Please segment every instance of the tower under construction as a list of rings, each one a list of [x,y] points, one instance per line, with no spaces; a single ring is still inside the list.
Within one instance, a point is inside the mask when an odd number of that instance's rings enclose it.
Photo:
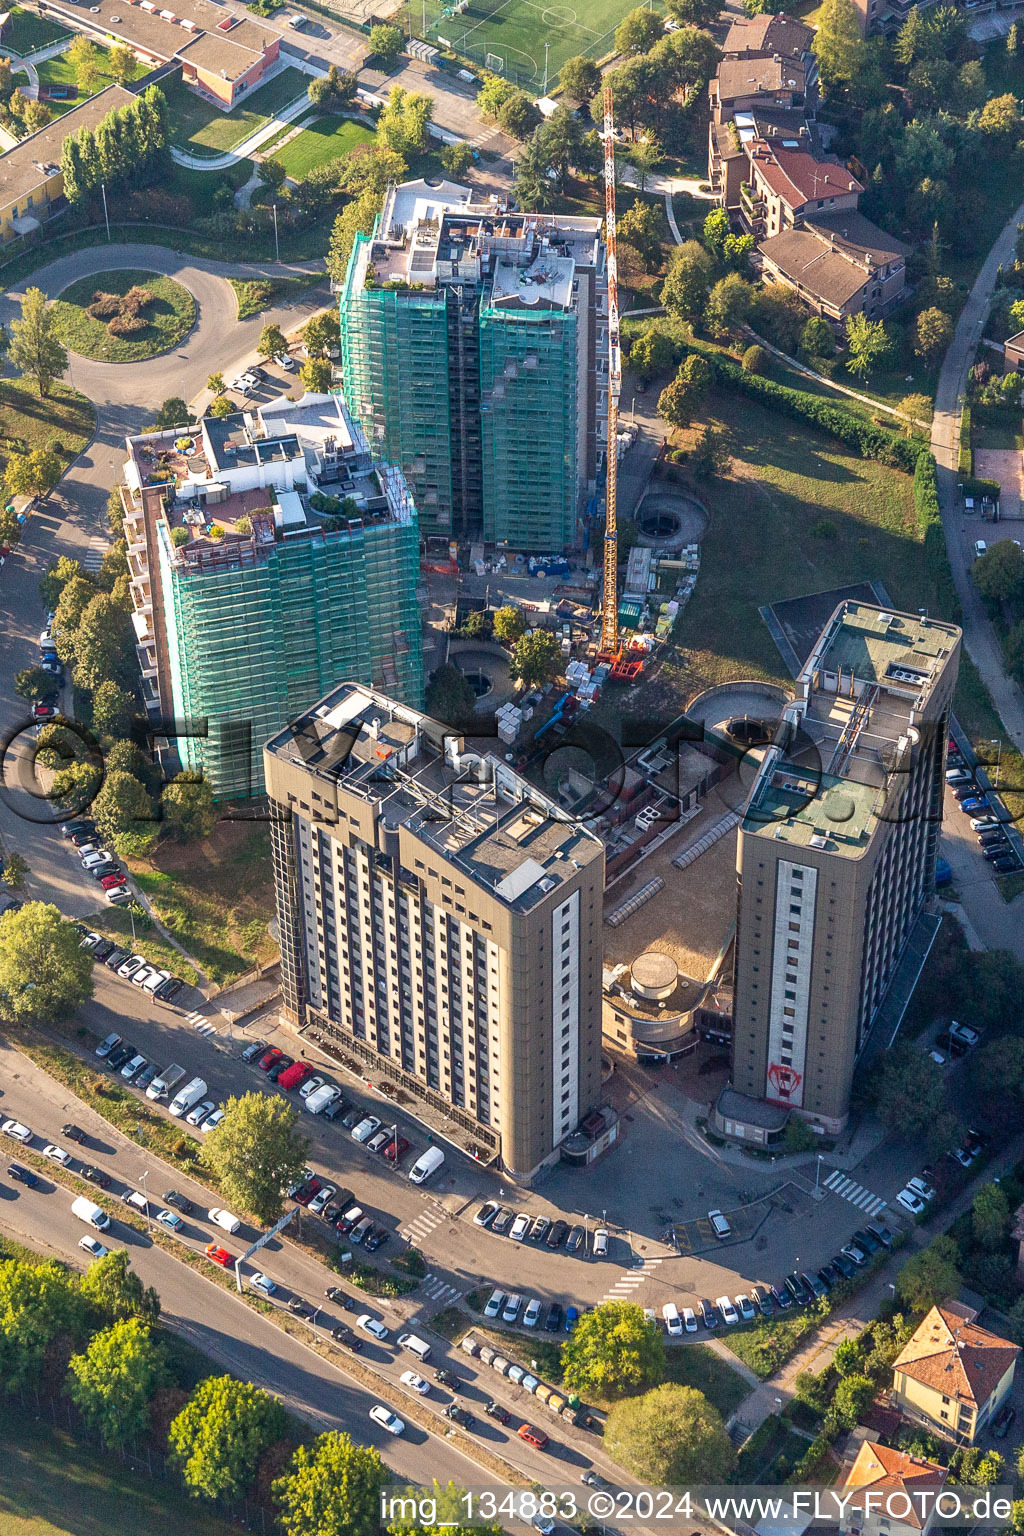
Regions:
[[[447,182],[435,187],[423,180],[390,186],[372,235],[357,237],[340,297],[341,352],[345,394],[381,458],[401,465],[416,501],[422,532],[483,539],[521,549],[562,550],[580,543],[580,513],[596,487],[598,460],[606,441],[608,397],[606,261],[600,219],[507,211],[497,200],[473,202],[468,189]]]

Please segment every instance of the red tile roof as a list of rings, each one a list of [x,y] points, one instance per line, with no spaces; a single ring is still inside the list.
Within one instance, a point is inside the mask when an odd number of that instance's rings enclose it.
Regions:
[[[831,156],[816,157],[810,150],[757,139],[748,146],[748,152],[758,174],[775,194],[795,211],[816,200],[861,193],[864,189],[838,158]]]
[[[889,1493],[908,1496],[905,1505],[901,1498],[892,1517],[899,1523],[923,1529],[922,1513],[913,1496],[928,1491],[942,1489],[948,1473],[942,1466],[871,1441],[864,1441],[841,1492],[851,1499],[851,1508],[859,1508],[858,1493],[869,1491],[876,1495]]]
[[[894,1370],[946,1396],[982,1407],[1020,1352],[1019,1347],[977,1325],[970,1312],[951,1302],[930,1310],[894,1363]]]

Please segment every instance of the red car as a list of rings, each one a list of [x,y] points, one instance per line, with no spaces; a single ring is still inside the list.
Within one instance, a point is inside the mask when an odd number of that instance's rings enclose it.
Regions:
[[[314,1072],[313,1066],[307,1062],[301,1061],[294,1063],[281,1072],[277,1079],[278,1086],[286,1090],[300,1087]]]
[[[518,1436],[531,1445],[538,1449],[545,1449],[549,1443],[547,1435],[541,1430],[527,1423],[523,1423],[518,1430]]]
[[[35,721],[51,719],[57,715],[57,711],[56,707],[48,703],[37,701],[32,705],[32,716]]]
[[[103,890],[110,890],[120,886],[122,888],[125,884],[125,878],[123,874],[110,874],[103,877],[100,883]]]
[[[385,1159],[398,1164],[410,1148],[410,1142],[401,1135],[396,1138],[392,1138],[384,1148],[383,1153]]]
[[[309,1180],[299,1189],[295,1193],[292,1198],[298,1205],[308,1206],[311,1200],[322,1188],[322,1183],[318,1178],[314,1177]]]
[[[232,1256],[228,1251],[214,1243],[210,1243],[204,1250],[207,1257],[212,1261],[221,1266],[226,1268],[231,1267],[234,1261]]]
[[[272,1046],[260,1056],[257,1064],[260,1070],[268,1072],[273,1065],[277,1061],[282,1057],[283,1053],[278,1047]]]

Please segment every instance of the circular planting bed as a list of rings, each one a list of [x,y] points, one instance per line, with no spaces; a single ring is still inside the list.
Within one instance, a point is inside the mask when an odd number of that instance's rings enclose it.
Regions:
[[[55,329],[67,346],[78,355],[106,362],[123,363],[140,361],[157,356],[176,346],[189,332],[196,321],[196,302],[187,289],[169,277],[141,270],[115,270],[82,279],[64,289],[52,307]]]

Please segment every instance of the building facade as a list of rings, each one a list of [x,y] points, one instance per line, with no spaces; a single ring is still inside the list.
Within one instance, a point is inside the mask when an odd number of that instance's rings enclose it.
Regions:
[[[248,414],[204,420],[188,433],[178,429],[129,439],[122,495],[135,626],[147,709],[161,720],[183,766],[204,772],[218,801],[263,793],[263,743],[341,675],[378,683],[414,704],[422,697],[422,645],[418,605],[419,543],[415,511],[403,478],[393,466],[371,465],[368,444],[337,395],[308,395],[298,402],[279,401]]]
[[[809,309],[841,329],[850,315],[864,314],[870,319],[884,318],[905,296],[907,245],[878,228],[854,209],[804,219],[799,227],[788,229],[759,243],[764,282],[778,281],[796,292]]]
[[[835,1134],[846,1122],[854,1067],[892,985],[915,924],[934,887],[949,712],[958,668],[960,631],[953,625],[849,601],[838,606],[796,679],[796,698],[785,710],[774,742],[764,753],[742,816],[737,853],[738,895],[732,1086],[738,1093],[784,1106]]]
[[[506,212],[495,202],[473,203],[468,188],[420,181],[390,187],[373,235],[356,239],[340,298],[341,355],[346,394],[377,452],[403,468],[416,500],[423,532],[461,537],[473,535],[517,548],[559,551],[578,543],[578,513],[593,490],[606,435],[607,403],[606,345],[607,289],[600,219]]]
[[[61,160],[64,139],[84,128],[95,130],[110,113],[134,100],[132,93],[113,83],[80,104],[72,107],[55,121],[29,135],[0,157],[0,241],[5,243],[20,236],[34,234],[47,219],[66,208]]]
[[[973,1444],[1008,1397],[1012,1387],[1019,1346],[977,1325],[975,1309],[952,1300],[932,1307],[893,1364],[893,1398],[906,1417],[959,1444]]]
[[[839,1490],[843,1502],[839,1525],[839,1536],[924,1536],[932,1529],[936,1513],[934,1500],[944,1487],[948,1476],[947,1468],[916,1455],[869,1440],[864,1440],[844,1483]]]
[[[271,802],[285,1012],[404,1088],[420,1103],[440,1110],[489,1157],[498,1156],[510,1177],[528,1183],[599,1101],[601,1050],[601,934],[604,855],[601,841],[496,758],[466,752],[464,741],[441,724],[366,687],[344,683],[267,744],[264,775]]]

